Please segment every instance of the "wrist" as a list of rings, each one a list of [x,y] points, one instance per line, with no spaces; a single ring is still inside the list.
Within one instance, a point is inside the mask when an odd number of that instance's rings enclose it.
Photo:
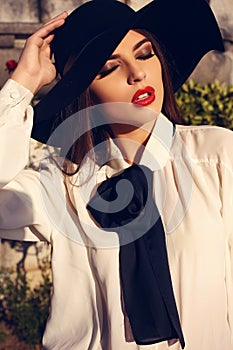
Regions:
[[[41,86],[40,85],[38,82],[38,76],[37,78],[33,77],[26,72],[22,73],[15,70],[12,74],[10,78],[26,88],[27,89],[31,91],[34,96],[37,93]]]

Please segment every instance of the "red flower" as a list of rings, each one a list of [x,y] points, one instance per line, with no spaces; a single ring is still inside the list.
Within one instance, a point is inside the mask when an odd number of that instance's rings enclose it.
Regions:
[[[8,60],[6,63],[6,71],[7,69],[9,74],[14,71],[17,65],[17,62],[14,60]]]

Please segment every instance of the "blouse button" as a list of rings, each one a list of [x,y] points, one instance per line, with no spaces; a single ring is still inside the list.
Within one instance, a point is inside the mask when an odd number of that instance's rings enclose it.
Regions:
[[[10,93],[10,97],[13,99],[17,99],[19,96],[19,92],[15,91],[11,91]]]

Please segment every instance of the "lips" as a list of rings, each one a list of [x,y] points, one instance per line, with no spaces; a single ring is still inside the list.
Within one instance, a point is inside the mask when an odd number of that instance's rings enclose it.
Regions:
[[[134,104],[142,106],[146,106],[152,103],[155,99],[155,91],[153,87],[149,86],[146,87],[142,89],[139,89],[134,95],[131,101]]]

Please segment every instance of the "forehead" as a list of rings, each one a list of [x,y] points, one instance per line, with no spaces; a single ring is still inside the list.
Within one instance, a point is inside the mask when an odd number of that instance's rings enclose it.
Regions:
[[[125,36],[120,43],[116,48],[113,53],[114,54],[116,54],[121,51],[128,50],[132,50],[134,46],[142,40],[146,38],[143,34],[139,33],[134,30],[130,30]]]

